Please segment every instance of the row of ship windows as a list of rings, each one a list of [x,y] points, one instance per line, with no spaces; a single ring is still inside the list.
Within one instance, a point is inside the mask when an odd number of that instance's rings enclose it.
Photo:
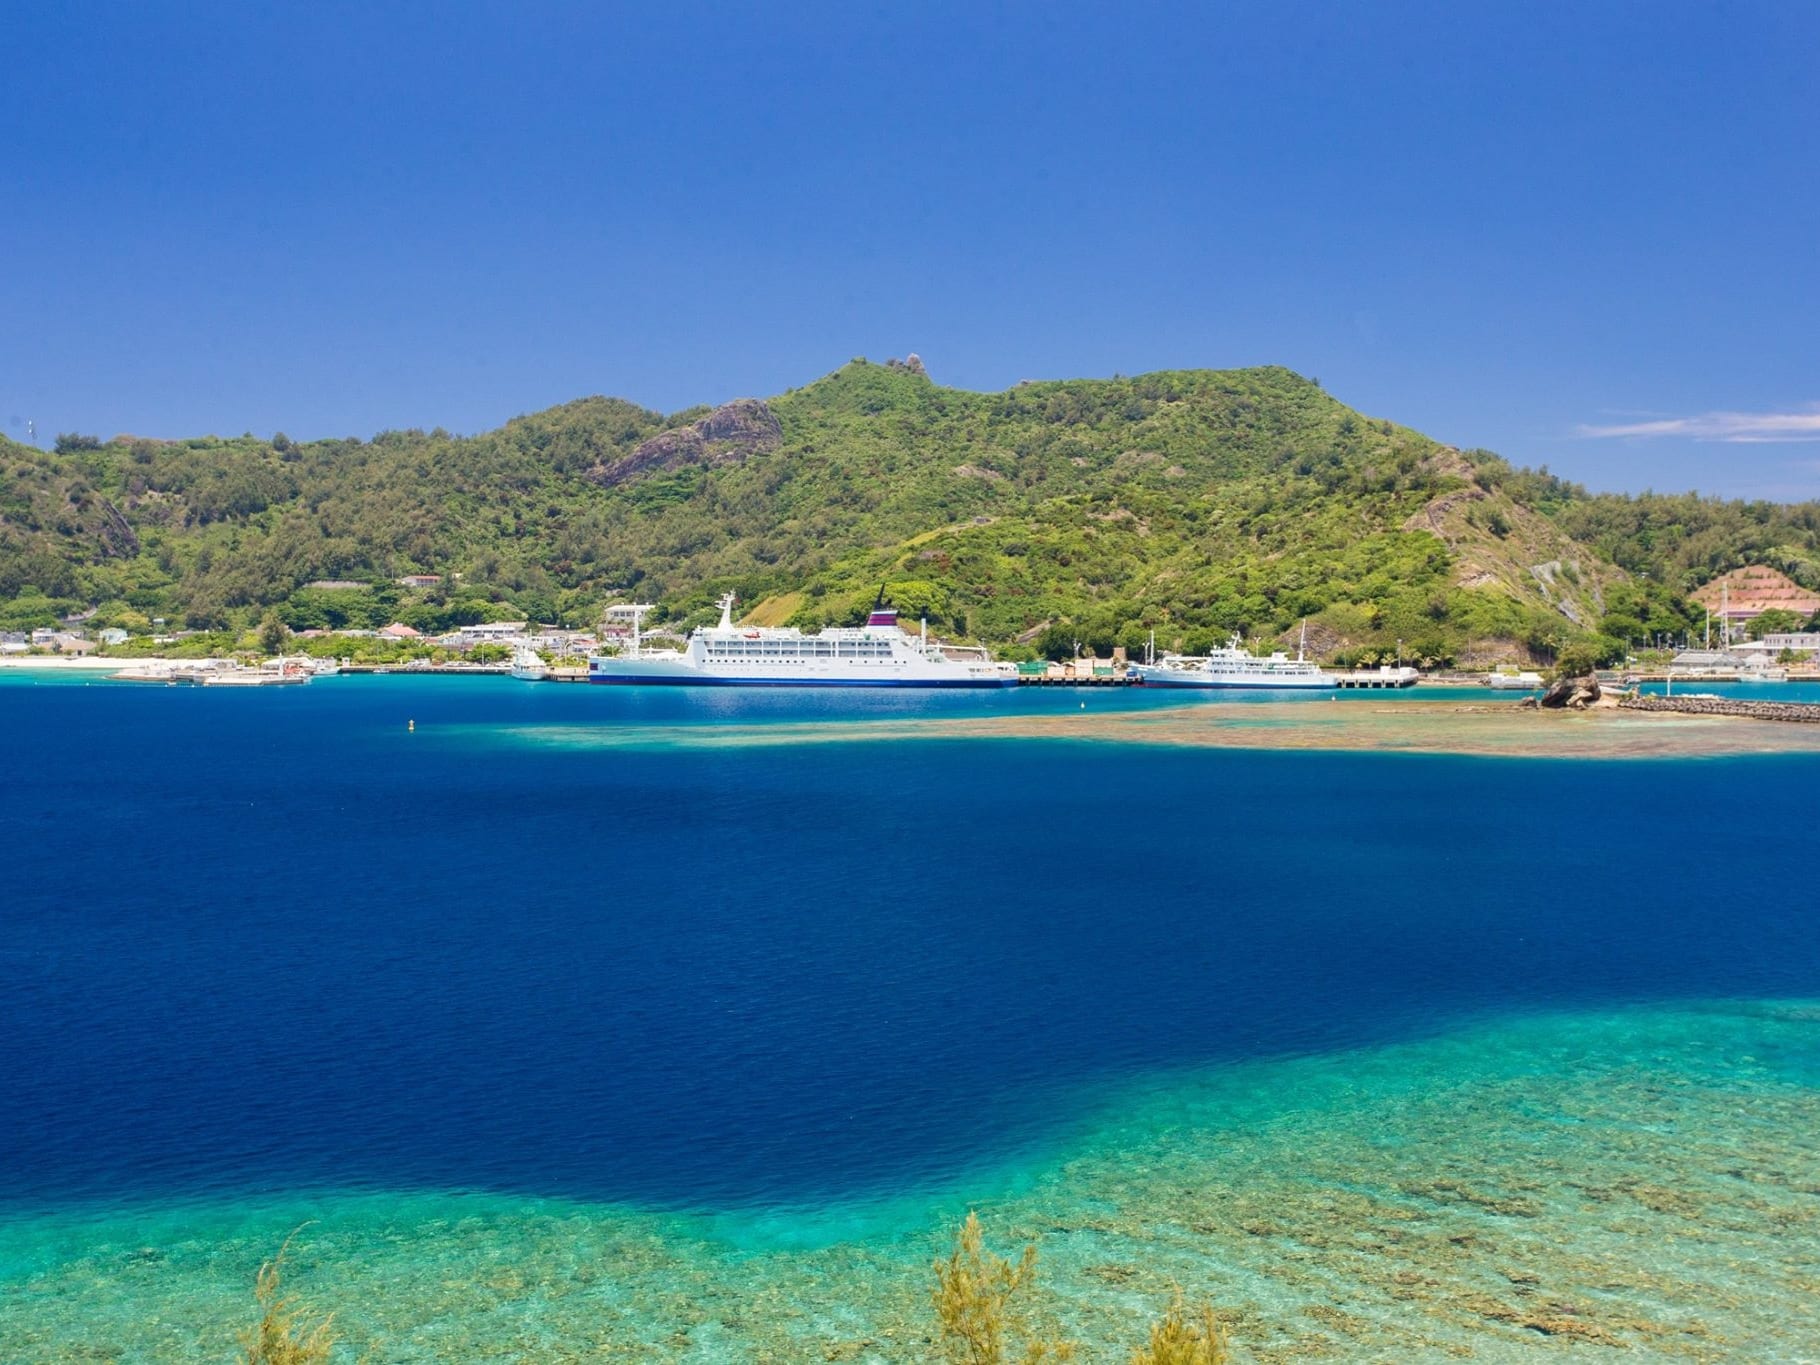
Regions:
[[[708,647],[707,652],[710,656],[728,655],[746,657],[890,657],[890,647],[842,647],[837,650],[831,647],[810,647],[788,650],[775,647],[754,646],[750,647],[717,645]]]
[[[719,655],[710,655],[706,661],[710,663],[727,662],[756,662],[782,664],[806,664],[819,661],[807,658],[752,655],[745,659],[728,657]],[[850,661],[869,664],[892,664],[903,667],[907,661],[881,657],[861,656]]]
[[[709,654],[706,662],[756,662],[786,664],[827,662],[828,658],[818,658],[799,656],[761,655],[755,653],[750,655]],[[887,656],[874,656],[870,655],[852,656],[838,656],[841,661],[868,663],[902,663],[906,661],[892,659]]]

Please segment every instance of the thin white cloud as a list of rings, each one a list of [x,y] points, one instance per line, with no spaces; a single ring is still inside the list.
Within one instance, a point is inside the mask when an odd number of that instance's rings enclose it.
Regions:
[[[1756,444],[1820,441],[1820,403],[1801,410],[1779,413],[1710,412],[1693,416],[1608,425],[1582,424],[1576,428],[1576,435],[1588,438],[1653,438],[1670,437],[1709,442]]]

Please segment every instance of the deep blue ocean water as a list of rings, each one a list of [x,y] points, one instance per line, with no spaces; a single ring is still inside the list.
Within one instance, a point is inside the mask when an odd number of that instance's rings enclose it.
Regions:
[[[606,748],[523,741],[540,727],[700,726],[1076,708],[1073,692],[989,696],[678,693],[388,677],[246,692],[0,679],[0,1200],[14,1209],[302,1189],[481,1189],[705,1209],[811,1204],[910,1189],[1059,1141],[1099,1093],[1154,1072],[1409,1039],[1489,1016],[1660,1000],[1820,996],[1820,939],[1803,879],[1817,849],[1814,757],[1594,762],[1183,749],[1008,740]],[[1144,696],[1089,694],[1089,707],[1154,705]]]

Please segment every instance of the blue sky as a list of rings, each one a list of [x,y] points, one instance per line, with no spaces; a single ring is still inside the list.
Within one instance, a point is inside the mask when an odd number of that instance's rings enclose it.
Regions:
[[[1820,4],[712,5],[13,3],[0,12],[0,309],[0,429],[177,435],[281,430],[298,439],[418,425],[470,432],[581,394],[612,393],[664,410],[800,385],[853,357],[920,353],[939,382],[986,390],[1037,378],[1284,363],[1364,411],[1609,489],[1685,489],[1777,498],[1820,497],[1820,121]]]

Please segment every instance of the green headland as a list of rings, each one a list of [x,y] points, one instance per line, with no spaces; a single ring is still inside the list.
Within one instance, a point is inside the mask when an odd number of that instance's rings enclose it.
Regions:
[[[1820,505],[1723,502],[1691,495],[1603,495],[1350,409],[1311,380],[1278,367],[1023,383],[999,394],[940,387],[914,358],[880,364],[859,360],[789,393],[661,414],[617,398],[584,398],[470,437],[420,429],[333,440],[60,436],[52,452],[0,440],[0,629],[21,631],[93,610],[86,624],[142,634],[188,628],[242,638],[261,627],[375,629],[397,620],[429,632],[486,620],[527,619],[585,626],[616,596],[659,602],[673,624],[704,620],[719,592],[734,590],[759,624],[847,622],[883,588],[902,611],[951,636],[985,641],[1012,655],[1138,647],[1154,630],[1159,647],[1199,651],[1233,631],[1282,637],[1306,624],[1312,654],[1367,666],[1395,655],[1423,666],[1548,659],[1576,641],[1608,659],[1701,623],[1688,594],[1724,570],[1754,563],[1820,587]]]

